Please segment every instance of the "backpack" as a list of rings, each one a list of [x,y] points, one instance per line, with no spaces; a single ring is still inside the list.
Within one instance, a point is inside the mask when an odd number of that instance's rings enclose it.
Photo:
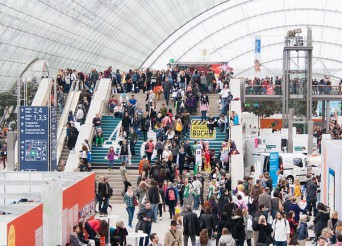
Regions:
[[[182,98],[182,95],[181,90],[178,90],[177,93],[177,98]]]
[[[159,140],[156,145],[156,150],[163,150],[163,147],[161,142]]]
[[[158,178],[159,177],[160,169],[158,166],[156,166],[153,171],[153,176],[154,178]]]
[[[145,121],[145,127],[148,128],[150,127],[150,121],[151,120],[147,119]]]
[[[147,160],[145,160],[145,162],[143,164],[143,171],[148,171],[150,168],[149,164]]]
[[[168,192],[168,196],[170,201],[175,201],[176,200],[175,193],[173,189],[170,189]]]
[[[237,202],[238,204],[238,208],[240,209],[244,209],[244,202],[241,203]]]
[[[145,151],[149,149],[149,143],[146,143],[145,146]]]

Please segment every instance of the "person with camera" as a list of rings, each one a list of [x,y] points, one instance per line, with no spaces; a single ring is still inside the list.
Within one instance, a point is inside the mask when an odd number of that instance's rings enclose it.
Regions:
[[[310,216],[311,216],[312,208],[314,212],[314,216],[318,215],[317,214],[316,201],[317,203],[317,193],[319,192],[319,188],[318,181],[316,177],[312,177],[312,180],[307,183],[307,194],[306,199],[307,203],[306,210],[308,210]]]
[[[273,244],[273,239],[271,235],[273,231],[272,227],[271,225],[267,223],[266,218],[264,215],[260,215],[260,216],[257,223],[253,226],[253,230],[259,232],[257,243],[257,245],[267,246],[271,244]]]

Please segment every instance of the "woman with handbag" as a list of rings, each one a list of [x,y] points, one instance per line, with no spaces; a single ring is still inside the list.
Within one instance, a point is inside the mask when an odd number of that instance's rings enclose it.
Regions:
[[[290,228],[290,240],[291,238],[289,245],[297,245],[298,232],[297,227],[298,227],[298,223],[295,218],[295,214],[294,211],[289,211],[287,214],[287,220],[289,224]]]
[[[124,202],[126,206],[126,210],[128,214],[128,226],[132,228],[133,228],[132,224],[135,208],[138,204],[138,202],[134,194],[133,190],[131,186],[129,186],[126,193],[125,192],[124,198]]]

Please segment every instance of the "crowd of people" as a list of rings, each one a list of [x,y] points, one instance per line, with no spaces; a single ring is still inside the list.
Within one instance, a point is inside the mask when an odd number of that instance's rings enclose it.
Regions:
[[[208,196],[204,197],[205,180],[207,176],[202,173],[195,174],[186,171],[181,175],[176,176],[175,180],[169,179],[160,180],[154,177],[152,171],[146,177],[143,170],[138,181],[138,187],[136,191],[132,189],[131,184],[125,175],[126,189],[124,200],[128,214],[128,226],[132,228],[135,223],[135,231],[142,231],[148,235],[144,238],[140,238],[140,246],[147,246],[150,241],[152,245],[158,244],[159,236],[156,240],[158,229],[158,221],[162,219],[162,214],[168,210],[171,222],[169,231],[164,232],[164,245],[188,245],[190,239],[192,245],[244,245],[245,241],[249,245],[306,245],[307,240],[319,246],[338,245],[342,240],[342,221],[338,219],[338,213],[325,205],[319,202],[319,179],[315,176],[308,176],[303,188],[297,179],[293,188],[278,171],[278,181],[273,181],[268,173],[261,174],[258,179],[254,182],[252,177],[247,176],[232,187],[229,173],[217,166],[216,171],[209,175]],[[314,238],[309,237],[309,228],[314,229]],[[137,218],[134,224],[134,211],[137,207]],[[306,206],[301,200],[306,200]],[[152,232],[157,230],[157,234]]]
[[[252,79],[246,79],[245,86],[245,91],[246,95],[282,95],[283,87],[282,89],[283,83],[283,79],[280,77],[271,78],[266,76],[265,78],[260,78],[256,77]],[[328,76],[325,77],[318,81],[315,79],[312,80],[312,91],[313,95],[330,95],[336,92],[337,95],[340,95],[342,92],[342,79],[339,83],[338,86],[334,86]],[[305,79],[294,78],[290,80],[289,89],[290,94],[303,94],[304,92],[306,81]]]

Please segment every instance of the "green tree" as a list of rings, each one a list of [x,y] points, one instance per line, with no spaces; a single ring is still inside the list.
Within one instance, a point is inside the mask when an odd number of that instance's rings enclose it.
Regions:
[[[252,102],[248,104],[250,105],[246,107],[246,103],[244,109],[246,112],[250,112],[253,113],[260,118],[263,118],[268,117],[274,114],[279,113],[282,111],[281,102],[273,101],[259,101],[255,102]]]

